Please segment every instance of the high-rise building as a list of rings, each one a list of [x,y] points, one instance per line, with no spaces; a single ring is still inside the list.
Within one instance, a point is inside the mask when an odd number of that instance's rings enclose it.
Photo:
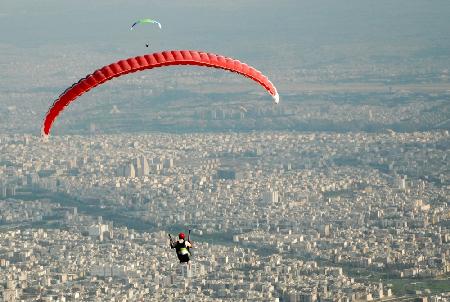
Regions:
[[[181,264],[178,268],[177,274],[180,276],[189,278],[196,277],[197,277],[204,274],[205,273],[205,269],[203,265],[195,263],[191,263],[188,265]]]
[[[27,175],[27,184],[29,187],[33,187],[32,186],[37,184],[39,180],[39,175],[36,173],[31,173]]]
[[[139,158],[135,158],[134,160],[133,158],[132,165],[134,166],[135,172],[135,176],[138,177],[142,176],[142,170],[141,163]]]
[[[321,225],[320,228],[320,232],[321,236],[326,237],[330,236],[331,232],[331,225],[329,224],[324,224],[326,225]]]
[[[173,159],[171,158],[167,158],[169,159],[164,159],[164,160],[163,164],[164,168],[172,168],[173,166]]]
[[[140,162],[142,170],[142,175],[148,175],[150,171],[149,164],[147,158],[145,156],[141,156],[140,158]]]
[[[268,204],[274,203],[278,203],[279,201],[279,196],[278,191],[274,191],[270,190],[263,193],[263,203]]]
[[[6,184],[2,183],[0,183],[0,197],[2,198],[6,198],[7,194],[7,188]]]
[[[9,197],[14,197],[16,194],[16,185],[12,184],[11,184],[6,187],[6,196]]]
[[[124,176],[127,177],[136,177],[135,169],[133,164],[131,163],[127,164],[124,168]]]
[[[397,179],[398,189],[402,190],[406,190],[407,188],[407,176],[405,175],[403,176],[401,176],[397,177]]]
[[[150,170],[147,158],[144,156],[140,156],[140,157],[133,160],[133,164],[135,168],[135,173],[137,177],[141,177],[149,174]]]
[[[116,171],[116,176],[120,177],[123,176],[124,176],[124,168],[126,167],[122,166],[119,166]]]

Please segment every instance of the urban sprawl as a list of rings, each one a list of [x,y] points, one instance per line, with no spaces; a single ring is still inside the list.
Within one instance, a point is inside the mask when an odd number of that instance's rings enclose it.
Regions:
[[[359,301],[409,299],[424,301],[448,301],[450,288],[449,175],[448,171],[450,136],[447,130],[401,133],[390,130],[375,133],[291,132],[212,133],[208,134],[130,134],[52,137],[48,140],[32,135],[0,135],[0,295],[4,301],[226,301]],[[169,248],[168,232],[175,233],[192,229],[193,254],[190,266],[179,264],[174,251]]]

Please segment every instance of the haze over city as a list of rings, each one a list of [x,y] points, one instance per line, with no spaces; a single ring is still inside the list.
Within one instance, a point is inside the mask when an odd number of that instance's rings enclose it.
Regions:
[[[0,301],[446,301],[450,301],[449,158],[450,134],[450,2],[446,1],[249,1],[76,1],[5,1],[0,12],[0,178]],[[238,73],[196,66],[173,66],[139,71],[113,79],[79,96],[59,114],[48,137],[42,137],[43,121],[50,107],[70,86],[95,70],[122,59],[166,51],[183,49],[214,53],[239,60],[259,70],[277,88],[281,103],[275,104],[270,89]],[[181,232],[191,236],[190,263],[179,263],[179,248],[172,249],[168,234],[175,238]],[[142,18],[152,18],[163,25],[139,24],[131,31],[130,25]]]

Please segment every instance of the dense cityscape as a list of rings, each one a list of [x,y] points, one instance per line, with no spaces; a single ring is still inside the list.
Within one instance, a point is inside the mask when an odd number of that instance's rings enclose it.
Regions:
[[[71,136],[53,137],[49,140],[29,135],[2,135],[0,155],[2,246],[0,251],[1,277],[3,281],[3,296],[6,301],[40,299],[135,300],[188,299],[213,300],[228,299],[268,301],[339,301],[385,299],[395,297],[427,297],[434,301],[445,299],[439,294],[448,291],[448,273],[450,269],[449,194],[448,154],[449,132],[443,131],[400,133],[312,133],[278,132],[197,134],[160,134]],[[192,229],[194,254],[191,268],[180,266],[168,245],[167,233],[188,229]],[[430,287],[420,286],[420,280],[434,280]],[[418,286],[407,285],[418,279]]]

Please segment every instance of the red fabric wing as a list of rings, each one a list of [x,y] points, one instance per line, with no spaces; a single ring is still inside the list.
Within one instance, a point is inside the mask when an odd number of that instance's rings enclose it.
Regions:
[[[79,96],[98,85],[118,76],[146,69],[150,69],[158,67],[174,65],[193,65],[220,68],[241,74],[255,81],[264,87],[274,98],[278,103],[278,94],[275,87],[266,76],[252,67],[233,59],[214,54],[189,50],[176,50],[172,51],[167,51],[130,58],[102,67],[74,84],[60,95],[54,102],[47,113],[45,117],[42,129],[42,135],[49,135],[53,123],[62,110]]]

